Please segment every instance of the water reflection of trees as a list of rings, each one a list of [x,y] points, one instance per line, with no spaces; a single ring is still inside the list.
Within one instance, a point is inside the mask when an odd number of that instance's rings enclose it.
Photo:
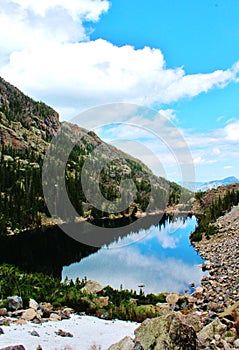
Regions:
[[[1,248],[0,263],[8,263],[13,264],[28,272],[42,272],[56,276],[61,277],[63,267],[79,261],[84,258],[98,251],[101,247],[93,247],[79,242],[81,235],[92,235],[92,240],[94,240],[95,235],[99,234],[101,227],[108,227],[109,229],[105,230],[100,242],[101,246],[115,242],[132,233],[135,233],[141,230],[146,230],[153,225],[160,227],[165,225],[170,222],[174,222],[178,218],[173,216],[159,215],[150,215],[139,220],[135,220],[132,226],[132,219],[125,218],[121,221],[104,221],[93,222],[99,226],[90,226],[91,228],[84,223],[75,224],[72,228],[76,234],[76,240],[63,233],[58,227],[50,228],[43,231],[39,231],[28,232],[13,236],[5,237],[0,237],[0,246]],[[187,216],[180,218],[185,221]]]

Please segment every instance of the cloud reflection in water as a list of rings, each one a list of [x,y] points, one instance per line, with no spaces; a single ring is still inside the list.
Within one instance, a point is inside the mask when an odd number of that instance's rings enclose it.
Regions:
[[[115,288],[119,288],[122,283],[123,288],[134,289],[138,290],[138,285],[142,283],[146,286],[144,289],[146,293],[158,293],[163,291],[172,292],[183,292],[188,286],[190,282],[195,282],[195,284],[199,284],[203,274],[199,266],[203,261],[190,244],[188,236],[193,231],[196,224],[196,218],[189,218],[186,220],[178,219],[172,223],[167,222],[165,226],[151,226],[147,231],[146,236],[144,229],[137,233],[133,233],[121,239],[121,242],[115,242],[106,247],[101,248],[98,252],[83,259],[80,263],[76,263],[63,268],[63,278],[68,277],[74,279],[77,277],[82,278],[86,275],[88,279],[93,279],[98,281],[104,285],[110,285]],[[140,233],[145,238],[139,239]],[[121,246],[123,241],[124,247]]]

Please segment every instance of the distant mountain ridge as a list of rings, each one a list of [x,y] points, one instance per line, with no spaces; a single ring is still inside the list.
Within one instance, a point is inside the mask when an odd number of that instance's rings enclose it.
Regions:
[[[234,183],[239,182],[239,181],[236,177],[232,176],[228,177],[227,177],[221,180],[215,180],[207,182],[199,186],[197,190],[200,191],[207,191],[205,190],[216,188],[220,186],[226,186]]]
[[[187,182],[185,183],[179,182],[180,185],[183,186],[188,189],[195,192],[203,192],[211,189],[215,189],[221,186],[226,186],[235,183],[239,182],[239,179],[234,176],[230,176],[220,180],[213,180],[208,182],[202,183],[204,182]]]

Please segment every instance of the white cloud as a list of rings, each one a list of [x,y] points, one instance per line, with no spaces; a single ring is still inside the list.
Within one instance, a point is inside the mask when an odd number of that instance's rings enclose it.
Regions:
[[[109,6],[109,2],[106,0],[50,0],[52,1],[46,0],[42,0],[38,2],[31,0],[12,0],[7,3],[13,3],[18,4],[21,9],[28,10],[32,10],[36,15],[46,16],[48,10],[54,10],[57,8],[61,8],[68,12],[74,20],[80,17],[89,20],[93,21],[97,21],[102,12],[108,11]]]
[[[124,288],[133,289],[137,289],[139,283],[145,284],[144,292],[149,293],[157,293],[165,291],[170,291],[179,292],[187,288],[189,283],[193,281],[198,283],[202,277],[203,273],[199,266],[187,262],[187,259],[180,258],[177,253],[180,248],[181,235],[185,237],[185,230],[180,232],[175,232],[180,228],[187,229],[187,221],[184,225],[180,222],[175,222],[160,228],[160,230],[154,226],[145,231],[137,233],[132,233],[126,237],[123,237],[121,241],[113,243],[106,249],[102,249],[84,259],[79,263],[74,264],[69,267],[64,267],[63,272],[63,279],[67,275],[71,278],[81,277],[86,276],[90,279],[95,279],[104,285],[109,284],[109,275],[110,277],[110,285],[118,289],[122,282]],[[150,254],[148,254],[147,247],[152,245],[158,247],[156,255],[154,249],[150,248]],[[164,249],[170,249],[176,251],[170,255],[175,257],[168,256],[168,251]],[[139,245],[134,243],[141,238]],[[117,275],[111,272],[117,269]],[[158,243],[154,242],[156,238]],[[163,250],[161,254],[161,246]]]
[[[185,140],[189,146],[193,155],[194,162],[197,172],[200,172],[200,180],[206,181],[218,178],[220,173],[221,179],[229,174],[223,170],[228,170],[233,168],[234,173],[233,175],[238,177],[239,171],[238,163],[239,152],[238,148],[239,134],[239,120],[234,118],[227,123],[225,127],[215,129],[207,133],[199,133],[194,130],[184,129],[184,136]],[[234,164],[234,166],[228,164]],[[203,165],[203,167],[199,166]]]
[[[194,158],[194,164],[196,165],[203,164],[207,161],[200,156],[198,156]]]
[[[31,0],[0,0],[0,74],[8,81],[12,83],[34,98],[42,100],[53,106],[62,113],[63,119],[69,119],[88,107],[113,102],[128,102],[144,105],[154,105],[160,108],[160,104],[173,102],[183,98],[190,98],[214,88],[221,88],[233,81],[238,81],[239,61],[230,68],[205,74],[187,74],[182,67],[171,69],[166,66],[165,59],[161,50],[147,47],[140,49],[127,45],[119,47],[103,39],[90,41],[89,22],[98,21],[101,15],[109,10],[110,4],[109,0],[43,0],[38,2]],[[226,164],[235,162],[239,155],[237,144],[239,140],[239,121],[221,115],[217,121],[225,121],[225,127],[206,134],[199,134],[194,131],[164,128],[164,134],[160,134],[167,145],[173,148],[175,154],[161,150],[152,139],[147,141],[150,149],[170,171],[176,170],[171,165],[175,162],[175,158],[187,163],[180,154],[185,146],[184,142],[179,142],[181,133],[192,150],[194,160],[196,165],[209,165],[216,161],[223,162],[222,167]],[[157,133],[162,132],[160,119],[156,117],[152,120],[142,125],[142,118],[132,113],[131,122],[142,126]],[[177,121],[175,110],[160,110],[161,115],[172,121]],[[150,164],[155,163],[155,156],[141,154],[145,161],[150,160]],[[144,132],[142,127],[137,133],[140,138]],[[87,27],[84,21],[88,21]],[[161,171],[160,167],[157,172]]]
[[[237,164],[239,155],[238,144],[237,140],[239,120],[231,122],[223,128],[219,128],[212,131],[201,133],[191,129],[180,129],[173,125],[172,122],[160,117],[163,113],[154,114],[152,119],[144,119],[132,110],[132,117],[126,121],[137,126],[136,128],[128,125],[117,125],[107,129],[100,131],[100,136],[108,142],[112,140],[123,140],[115,145],[119,148],[131,154],[140,159],[152,169],[155,174],[159,175],[172,180],[179,181],[186,171],[181,172],[182,164],[188,164],[191,158],[191,163],[195,166],[196,170],[201,169],[200,180],[205,181],[213,179],[222,173],[221,177],[228,175],[223,172],[228,163]],[[125,140],[135,140],[143,144],[145,148],[140,147],[136,144],[130,144]],[[234,167],[235,176],[238,176],[239,171],[239,167]],[[190,158],[184,156],[190,150],[192,157]],[[195,179],[191,173],[188,181],[194,181]],[[186,173],[189,174],[188,168]]]
[[[76,113],[85,108],[104,103],[119,102],[130,102],[147,105],[173,102],[181,98],[195,96],[214,87],[223,86],[235,78],[232,70],[220,71],[207,74],[186,75],[182,68],[176,69],[165,69],[165,62],[161,51],[147,47],[137,50],[130,46],[118,47],[104,40],[100,39],[95,41],[62,44],[50,42],[42,44],[38,43],[37,47],[12,53],[10,57],[10,62],[1,69],[1,74],[28,92],[43,99],[60,108],[74,107]],[[169,111],[168,116],[176,117]],[[64,37],[62,32],[57,35]]]
[[[194,158],[194,163],[195,165],[208,164],[213,164],[217,162],[217,160],[213,159],[203,158],[200,156]]]
[[[220,155],[221,154],[221,150],[217,147],[215,147],[212,149],[212,153],[215,155]]]
[[[234,141],[239,141],[239,120],[235,122],[233,122],[231,123],[226,126],[224,130],[225,130],[226,135],[226,139],[229,141],[231,141],[236,142]]]
[[[219,122],[226,119],[226,117],[224,116],[220,116],[215,120],[218,122]]]
[[[230,169],[234,168],[230,165],[226,165],[228,166],[224,166],[224,169]]]
[[[41,1],[23,0],[4,0],[4,4],[1,0],[0,21],[0,43],[1,55],[6,54],[10,55],[17,51],[24,53],[24,51],[29,53],[33,51],[39,55],[37,48],[41,49],[40,57],[48,56],[48,51],[51,45],[55,43],[77,42],[80,40],[87,40],[88,36],[83,23],[85,20],[92,21],[97,21],[102,13],[108,10],[109,4],[108,0],[103,1],[99,0],[53,0],[49,1],[45,0]]]
[[[1,52],[0,73],[5,79],[16,85],[29,95],[45,101],[61,111],[65,117],[73,116],[84,109],[96,105],[113,102],[131,102],[146,105],[168,103],[187,97],[192,97],[215,87],[222,87],[234,80],[239,70],[239,64],[234,65],[231,69],[221,70],[206,74],[187,74],[182,67],[171,69],[167,68],[163,54],[160,50],[147,47],[140,49],[127,45],[119,47],[102,39],[91,41],[83,21],[97,21],[102,13],[106,12],[109,8],[109,1],[105,0],[45,0],[38,2],[31,0],[7,0],[1,5],[0,16],[0,48]],[[175,114],[171,109],[161,113],[166,113],[171,119],[175,119]]]

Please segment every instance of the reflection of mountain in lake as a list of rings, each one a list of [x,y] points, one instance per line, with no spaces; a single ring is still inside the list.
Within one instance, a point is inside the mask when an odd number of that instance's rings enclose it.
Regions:
[[[160,291],[175,292],[182,292],[189,288],[189,284],[194,281],[195,285],[199,285],[203,272],[199,266],[203,261],[191,245],[189,239],[189,234],[195,229],[196,221],[196,217],[188,218],[177,218],[167,218],[159,224],[151,222],[146,228],[141,228],[137,231],[121,237],[110,244],[104,246],[96,252],[83,259],[80,263],[75,263],[69,266],[63,268],[63,279],[67,276],[73,279],[87,277],[98,281],[103,285],[110,285],[115,288],[120,288],[121,283],[124,288],[136,290],[140,284],[145,284],[144,291],[147,293],[159,293]]]
[[[86,246],[70,238],[57,227],[45,230],[44,232],[39,231],[24,233],[16,236],[4,237],[0,237],[1,254],[0,259],[0,263],[8,263],[13,264],[28,272],[43,272],[47,274],[51,274],[61,278],[62,268],[64,266],[80,260],[97,250],[97,248]]]
[[[18,266],[23,270],[30,272],[42,272],[56,276],[61,277],[63,266],[69,265],[75,262],[79,262],[84,258],[97,251],[100,248],[85,245],[71,238],[61,231],[58,227],[54,227],[41,231],[28,232],[13,236],[5,237],[0,237],[0,246],[1,248],[0,263],[10,263]],[[105,226],[113,226],[114,230],[108,229],[102,238],[101,243],[107,245],[120,239],[130,233],[132,229],[136,232],[142,229],[146,229],[153,225],[164,222],[165,218],[161,221],[161,216],[156,215],[146,217],[135,221],[133,226],[129,225],[132,221],[125,219],[121,222],[120,221],[102,222],[101,224]],[[88,227],[85,222],[73,225],[76,238],[86,233],[90,234]],[[91,225],[93,234],[100,230]],[[117,228],[116,225],[122,226]],[[100,221],[96,224],[100,225]]]
[[[192,282],[199,283],[203,273],[198,266],[203,261],[190,244],[189,237],[190,232],[194,230],[196,223],[195,217],[190,218],[164,217],[157,215],[151,215],[134,222],[130,220],[103,222],[101,224],[108,227],[101,238],[102,247],[93,247],[85,245],[69,237],[57,227],[41,231],[24,233],[19,235],[7,237],[0,237],[1,254],[0,263],[10,263],[19,266],[21,270],[29,272],[42,272],[56,276],[63,279],[67,276],[73,279],[77,277],[82,278],[86,276],[90,279],[95,279],[104,285],[108,284],[118,289],[122,283],[124,288],[137,289],[140,282],[145,285],[145,292],[174,291],[182,292]],[[84,222],[73,225],[75,238],[81,238],[88,234],[92,234],[92,240],[100,230],[100,226],[93,226]]]

